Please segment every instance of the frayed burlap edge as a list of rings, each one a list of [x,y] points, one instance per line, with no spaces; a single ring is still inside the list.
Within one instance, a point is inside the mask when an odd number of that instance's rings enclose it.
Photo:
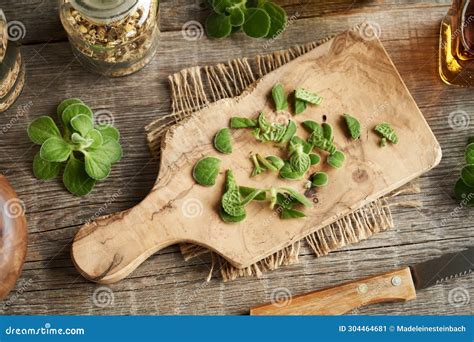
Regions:
[[[198,66],[185,69],[168,77],[172,96],[172,111],[170,115],[160,117],[145,128],[150,149],[155,156],[160,157],[161,139],[169,126],[182,120],[197,111],[218,100],[235,97],[239,95],[261,77],[299,56],[304,54],[332,38],[332,36],[319,41],[293,47],[287,50],[279,51],[270,54],[257,56],[251,59],[245,58],[231,60],[226,63],[209,66]],[[261,276],[263,272],[277,269],[281,266],[297,263],[302,243],[307,243],[317,257],[326,255],[330,252],[360,241],[391,228],[394,226],[390,208],[395,205],[416,207],[422,205],[416,201],[394,201],[395,197],[402,194],[410,194],[420,192],[419,188],[413,184],[408,184],[400,189],[357,210],[331,224],[307,236],[303,239],[244,269],[237,269],[220,256],[203,247],[190,244],[181,244],[180,249],[186,261],[211,252],[212,264],[208,277],[208,281],[212,277],[214,269],[218,269],[224,281],[233,280],[240,277],[249,276]],[[368,25],[364,23],[353,28],[352,30],[366,30]]]

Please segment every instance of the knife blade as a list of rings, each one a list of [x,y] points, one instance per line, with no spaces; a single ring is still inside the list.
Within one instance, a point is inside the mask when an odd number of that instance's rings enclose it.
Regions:
[[[460,252],[446,254],[440,257],[397,270],[332,287],[293,297],[286,295],[284,303],[276,301],[255,307],[250,310],[250,315],[334,315],[343,314],[362,306],[374,303],[412,300],[416,298],[416,291],[438,284],[444,281],[471,273],[474,269],[474,245]]]

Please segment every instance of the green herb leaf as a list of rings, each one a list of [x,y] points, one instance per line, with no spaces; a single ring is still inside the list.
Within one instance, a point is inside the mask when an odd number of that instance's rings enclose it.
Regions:
[[[465,159],[467,164],[474,164],[474,143],[469,143],[471,144],[467,145],[465,152]]]
[[[86,138],[82,137],[79,133],[75,132],[71,135],[71,141],[75,144],[81,145],[81,147],[89,147],[92,142],[93,141],[88,141]]]
[[[230,21],[232,26],[235,27],[239,27],[244,23],[245,19],[245,15],[241,8],[234,8],[230,13]]]
[[[462,179],[459,179],[456,184],[454,190],[455,196],[458,201],[464,203],[468,206],[474,206],[474,187],[471,187],[467,185],[466,184]]]
[[[345,160],[345,156],[343,152],[339,151],[335,151],[334,153],[329,155],[327,159],[327,163],[333,167],[336,168],[341,168],[343,165]]]
[[[474,143],[474,136],[470,136],[472,137],[469,137],[467,141],[467,145],[472,144],[470,143]]]
[[[265,169],[272,170],[270,171],[278,172],[279,169],[276,167],[269,161],[265,158],[264,158],[259,154],[257,152],[256,157],[259,163],[265,167]]]
[[[313,186],[322,187],[327,185],[328,183],[328,177],[327,173],[323,172],[315,172],[311,177],[311,181]]]
[[[43,160],[53,162],[62,162],[67,160],[72,151],[72,147],[60,137],[49,137],[42,145],[40,151],[40,155]]]
[[[472,187],[474,187],[474,164],[471,164],[464,166],[461,171],[461,178],[467,186]]]
[[[319,163],[321,158],[320,157],[319,155],[312,153],[310,153],[309,156],[311,161],[311,165],[315,165]]]
[[[265,197],[265,191],[260,189],[254,189],[254,190],[242,199],[241,204],[243,206],[247,205],[250,202],[263,194]],[[242,193],[240,190],[240,186],[239,188],[239,193],[242,194]]]
[[[221,14],[226,14],[226,10],[233,5],[235,1],[231,0],[211,0],[210,3],[212,8],[216,13]]]
[[[280,217],[282,219],[289,219],[306,217],[305,213],[302,212],[294,209],[291,209],[283,208],[281,212]]]
[[[104,154],[100,151],[93,150],[89,150],[86,152],[83,151],[84,155],[85,165],[85,170],[90,177],[96,180],[102,180],[108,177],[110,173],[111,169],[111,164],[108,159],[104,158]]]
[[[81,136],[85,137],[93,127],[93,122],[91,118],[87,115],[83,114],[79,114],[71,119],[70,123],[73,129],[81,134]]]
[[[58,106],[57,109],[57,114],[59,119],[61,119],[63,111],[69,106],[69,105],[78,103],[82,104],[83,103],[80,99],[76,98],[71,98],[63,100]]]
[[[380,140],[380,147],[385,147],[387,144],[387,139],[385,137],[381,137],[383,138]]]
[[[279,111],[288,109],[288,104],[285,92],[282,84],[278,83],[273,86],[272,91],[272,95],[274,102],[276,110]]]
[[[271,22],[270,16],[268,15],[266,11],[260,8],[248,8],[247,11],[245,21],[242,27],[244,32],[249,36],[255,38],[261,38],[267,36],[270,30]]]
[[[236,129],[245,128],[251,128],[259,126],[257,120],[247,118],[237,117],[232,117],[230,120],[230,128]]]
[[[245,198],[250,195],[255,191],[259,189],[256,189],[251,187],[239,186],[239,191],[242,197]],[[262,201],[266,200],[266,194],[262,189],[261,192],[254,197],[253,200],[258,201]]]
[[[29,135],[30,140],[37,144],[41,145],[48,139],[52,137],[61,137],[61,134],[58,128],[50,116],[42,116],[32,122],[31,122],[27,129],[28,137]]]
[[[67,190],[73,194],[77,196],[82,196],[86,195],[91,192],[95,184],[95,180],[89,177],[85,170],[84,162],[78,159],[71,157],[68,162],[64,171],[63,176],[63,182]]]
[[[268,34],[265,36],[268,38],[275,38],[281,34],[285,29],[287,22],[287,14],[284,9],[272,2],[268,1],[263,4],[263,9],[266,11],[270,18],[271,22],[270,28]]]
[[[92,142],[90,145],[91,148],[98,148],[103,144],[104,140],[101,133],[96,129],[91,129],[87,134],[85,138],[88,139],[92,140]],[[108,137],[105,139],[109,139],[117,142],[114,138]],[[121,151],[121,146],[120,149]]]
[[[279,170],[283,167],[284,163],[284,161],[280,158],[276,156],[272,155],[268,156],[265,159],[270,163],[278,170]]]
[[[286,161],[283,166],[280,170],[280,174],[279,172],[281,178],[292,180],[296,180],[301,179],[303,175],[300,173],[293,170],[289,162]]]
[[[380,123],[374,128],[375,132],[376,132],[383,137],[394,144],[398,144],[398,137],[396,133],[389,123]]]
[[[34,174],[37,179],[46,180],[55,178],[59,174],[61,167],[61,163],[51,162],[43,160],[40,156],[39,151],[35,156],[33,162],[33,170]]]
[[[333,134],[333,130],[332,126],[328,123],[324,123],[320,126],[322,126],[323,133],[323,137],[327,140],[332,143],[334,139]]]
[[[219,214],[221,218],[224,222],[233,223],[235,223],[243,221],[246,217],[246,213],[245,212],[241,215],[237,216],[234,216],[230,215],[223,209],[222,204],[219,208]]]
[[[277,205],[283,208],[290,209],[292,209],[293,205],[294,205],[298,202],[292,197],[284,192],[279,192],[275,189],[276,196],[276,200],[275,201]]]
[[[66,107],[62,113],[61,118],[62,124],[63,122],[64,127],[69,127],[71,120],[78,115],[82,114],[86,115],[91,119],[93,119],[93,115],[92,111],[87,105],[80,103],[73,103]]]
[[[302,175],[307,171],[308,171],[311,165],[311,160],[308,154],[307,154],[303,151],[303,147],[301,144],[297,144],[296,146],[295,144],[293,151],[290,156],[289,161],[292,170]]]
[[[110,164],[117,162],[121,159],[122,155],[122,149],[120,144],[114,140],[110,139],[111,138],[106,138],[102,144],[96,148],[92,148],[92,146],[85,151],[82,148],[81,150],[84,154],[89,153],[93,153],[95,159],[100,159]],[[94,143],[92,141],[91,145]]]
[[[279,142],[280,144],[284,144],[290,141],[296,133],[297,129],[296,123],[294,121],[290,120],[289,120],[284,134],[280,140]]]
[[[303,146],[303,151],[307,154],[309,154],[313,148],[313,147],[310,143],[299,137],[295,135],[292,138],[290,141],[290,153],[294,147],[291,146],[299,145],[298,144]]]
[[[307,107],[307,102],[303,100],[299,99],[295,97],[294,104],[294,111],[295,115],[297,115],[303,113]]]
[[[314,134],[317,134],[321,136],[323,136],[323,132],[322,128],[320,124],[316,122],[311,120],[307,120],[307,121],[302,122],[303,127],[310,133],[317,132]]]
[[[317,105],[321,104],[323,98],[305,89],[301,88],[297,88],[295,91],[295,98],[312,104]]]
[[[220,165],[220,159],[213,157],[204,157],[198,161],[195,165],[193,169],[193,177],[198,184],[205,186],[212,186],[215,184],[217,177],[219,173]]]
[[[227,170],[226,175],[226,190],[222,196],[221,203],[222,207],[226,213],[232,216],[240,216],[245,215],[245,208],[244,208],[239,190],[234,178],[233,174],[231,170]]]
[[[220,152],[225,154],[229,154],[232,153],[232,139],[229,128],[221,128],[217,133],[214,138],[214,147]]]
[[[110,138],[118,142],[120,137],[120,134],[118,130],[114,127],[110,125],[99,125],[95,127],[101,134],[104,139],[106,138]]]
[[[308,199],[305,196],[294,189],[289,187],[283,187],[278,189],[279,191],[283,191],[286,192],[298,202],[303,205],[309,208],[312,208],[313,206],[312,202]]]
[[[345,121],[350,137],[355,140],[360,138],[361,132],[361,126],[358,120],[354,117],[348,114],[344,114],[344,117]]]
[[[232,28],[231,21],[230,17],[223,14],[213,13],[208,16],[205,24],[206,28],[207,35],[214,38],[224,38],[230,35]]]

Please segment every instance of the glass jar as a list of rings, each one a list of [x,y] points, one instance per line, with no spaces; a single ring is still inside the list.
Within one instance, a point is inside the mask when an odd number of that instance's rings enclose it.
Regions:
[[[59,9],[61,21],[66,31],[74,53],[79,60],[88,70],[104,75],[113,77],[124,76],[136,72],[145,66],[152,58],[156,51],[159,34],[159,0],[61,0]]]
[[[19,45],[16,43],[17,37],[13,36],[9,38],[7,27],[7,22],[3,12],[0,9],[0,112],[6,111],[14,102],[18,97],[23,89],[25,78],[25,71]]]
[[[442,80],[448,84],[464,86],[474,86],[474,0],[453,0],[451,7],[441,24],[440,41],[439,66],[439,72]]]

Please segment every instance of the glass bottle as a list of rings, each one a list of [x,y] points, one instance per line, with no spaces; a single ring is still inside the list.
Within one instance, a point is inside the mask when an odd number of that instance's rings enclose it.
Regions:
[[[464,86],[474,86],[474,0],[453,0],[451,7],[441,24],[440,38],[439,71],[442,80],[448,84]]]
[[[9,37],[7,21],[2,10],[0,8],[0,113],[6,111],[14,102],[18,97],[23,89],[25,78],[25,71],[19,45],[15,42],[19,36],[13,36]],[[13,29],[11,32],[15,33]]]
[[[136,72],[145,66],[152,58],[156,51],[159,34],[159,5],[158,0],[60,0],[60,17],[67,34],[74,53],[79,60],[88,70],[111,77],[123,76]]]

